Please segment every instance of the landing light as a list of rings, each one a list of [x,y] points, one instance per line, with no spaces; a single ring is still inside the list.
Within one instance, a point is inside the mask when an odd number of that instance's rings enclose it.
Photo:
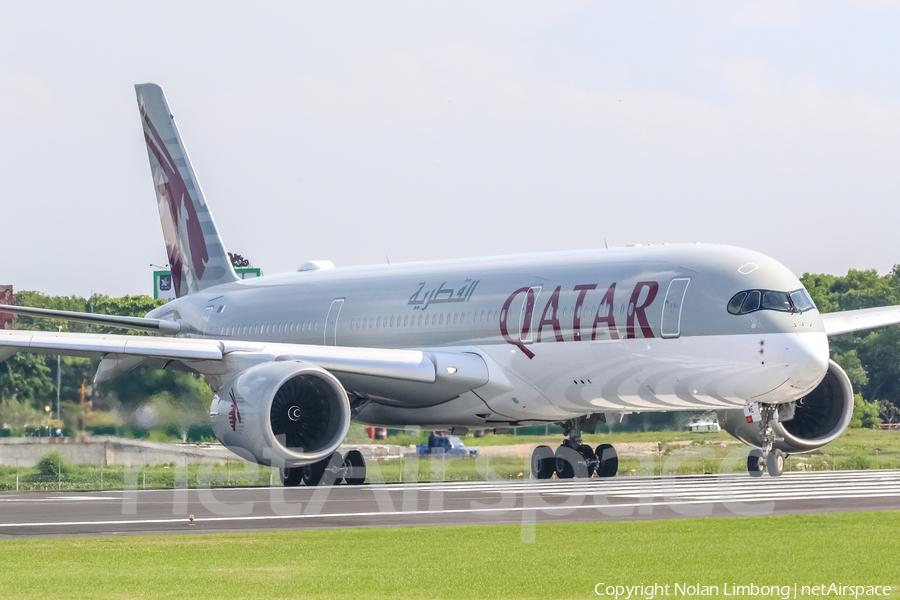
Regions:
[[[452,375],[457,373],[457,369],[458,368],[450,366],[452,367],[447,367],[447,372]]]

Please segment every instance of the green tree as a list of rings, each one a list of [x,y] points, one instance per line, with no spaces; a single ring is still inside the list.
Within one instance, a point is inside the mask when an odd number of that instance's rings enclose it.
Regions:
[[[12,398],[27,402],[36,408],[41,407],[55,395],[55,386],[51,379],[53,373],[48,365],[45,356],[32,354],[24,352],[19,352],[0,364],[0,398]]]
[[[29,401],[20,401],[10,398],[4,398],[0,403],[0,423],[9,427],[15,436],[24,435],[27,427],[39,427],[41,424],[42,412],[33,407]]]
[[[881,426],[881,421],[879,417],[879,408],[877,402],[868,402],[864,400],[861,394],[856,394],[854,398],[854,409],[852,418],[849,427],[854,428],[876,429]]]
[[[168,393],[175,404],[184,407],[185,414],[195,415],[208,409],[213,394],[205,381],[189,373],[139,367],[119,377],[103,383],[94,392],[92,400],[124,407],[129,410],[147,402],[156,395]],[[57,357],[53,355],[36,355],[20,352],[0,365],[0,396],[25,399],[41,410],[45,403],[55,403]],[[145,296],[126,296],[117,298],[96,294],[87,299],[77,296],[50,296],[34,291],[21,291],[16,296],[16,304],[40,308],[123,316],[142,316],[166,302]],[[76,357],[62,357],[60,397],[63,402],[80,404],[83,385],[92,383],[99,361]],[[107,334],[149,335],[145,332],[55,319],[20,317],[15,321],[17,329]],[[67,413],[77,420],[83,409],[67,405]]]
[[[882,422],[890,423],[892,424],[900,421],[900,409],[894,404],[885,400],[878,401],[879,417]]]
[[[847,372],[855,389],[866,399],[885,398],[897,405],[900,401],[900,325],[833,336],[829,339],[832,356]],[[846,276],[840,276],[806,273],[801,279],[821,313],[900,304],[900,265],[896,265],[889,275],[879,276],[875,270],[850,270]]]

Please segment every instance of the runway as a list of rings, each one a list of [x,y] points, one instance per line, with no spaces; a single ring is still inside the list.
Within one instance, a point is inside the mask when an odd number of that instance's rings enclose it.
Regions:
[[[524,481],[437,482],[307,488],[228,488],[71,493],[0,493],[0,538],[131,535],[341,528],[500,524],[533,525],[537,523],[776,515],[868,511],[900,509],[900,471],[841,471],[786,474],[779,478],[751,478],[745,474],[667,477],[619,477],[612,479]]]

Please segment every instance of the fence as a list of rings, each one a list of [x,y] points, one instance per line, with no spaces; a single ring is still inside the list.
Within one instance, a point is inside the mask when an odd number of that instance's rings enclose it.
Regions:
[[[0,465],[0,490],[12,491],[162,489],[281,485],[278,469],[259,465],[241,459],[221,447],[206,448],[206,455],[197,455],[196,448],[162,463],[157,449],[135,449],[117,454],[120,464],[111,464],[106,459],[113,455],[101,454],[96,461],[72,462],[58,450],[60,446],[45,445],[46,454],[36,460],[3,457],[4,465]],[[399,446],[350,446],[342,448],[342,453],[354,448],[366,453],[369,483],[527,479],[531,477],[529,459],[532,445],[524,445],[512,451],[509,447],[483,447],[478,457],[473,459],[441,454],[429,458],[420,457]],[[683,475],[746,471],[747,446],[735,444],[671,444],[643,443],[619,445],[619,476]],[[823,452],[791,457],[786,461],[785,471],[809,471],[900,468],[900,455],[896,452],[842,452],[840,448],[825,448]]]

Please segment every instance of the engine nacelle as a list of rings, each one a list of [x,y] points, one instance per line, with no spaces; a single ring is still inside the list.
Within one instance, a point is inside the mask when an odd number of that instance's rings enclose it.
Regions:
[[[854,396],[849,378],[840,366],[833,361],[829,361],[829,367],[824,378],[812,392],[797,401],[791,418],[773,423],[773,429],[777,440],[773,446],[788,454],[812,451],[833,441],[845,431],[851,419],[854,408]],[[718,417],[721,427],[738,439],[752,446],[760,447],[758,423],[747,423],[743,410],[718,411]],[[790,416],[790,405],[779,406],[779,419]]]
[[[242,457],[249,453],[255,461],[262,465],[295,467],[316,462],[328,456],[338,448],[348,432],[350,420],[350,407],[348,397],[343,387],[333,375],[318,366],[298,361],[275,361],[254,366],[243,371],[222,386],[214,398],[210,410],[213,429],[218,439]]]

